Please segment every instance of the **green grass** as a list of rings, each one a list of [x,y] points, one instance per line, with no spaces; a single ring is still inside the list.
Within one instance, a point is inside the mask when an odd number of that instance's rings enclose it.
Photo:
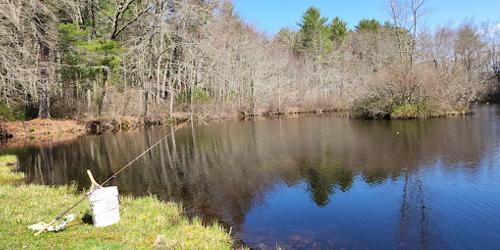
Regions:
[[[0,185],[4,185],[11,184],[21,183],[24,178],[23,174],[22,173],[12,172],[10,169],[10,167],[4,165],[0,165]]]
[[[396,106],[393,110],[390,115],[392,119],[411,119],[420,118],[422,115],[421,111],[418,105],[412,104],[404,104],[402,105]]]
[[[432,117],[436,116],[437,111],[431,111],[434,110],[430,108],[430,105],[424,102],[420,102],[422,103],[410,103],[398,105],[393,108],[390,114],[391,119],[414,119],[423,118],[423,119]]]
[[[14,165],[17,161],[16,156],[12,155],[4,155],[0,156],[0,185],[14,184],[19,183],[24,179],[24,175],[21,173],[17,172],[13,172],[11,169],[11,165]]]
[[[0,158],[0,165],[11,164],[15,164],[17,160],[16,156],[14,155],[1,155]]]
[[[81,198],[73,187],[51,187],[36,185],[16,185],[11,183],[23,178],[22,174],[13,174],[7,166],[2,166],[0,174],[0,180],[11,178],[10,182],[0,183],[0,203],[2,207],[0,211],[0,249],[124,249],[148,249],[153,248],[176,249],[229,249],[233,246],[231,237],[217,224],[206,226],[198,219],[189,220],[182,213],[182,208],[174,203],[164,203],[153,197],[136,198],[122,197],[120,206],[121,220],[118,224],[103,228],[97,228],[82,222],[83,215],[90,212],[88,202],[82,203],[71,212],[77,214],[77,219],[63,231],[58,233],[49,232],[37,237],[26,227],[41,221],[48,223],[63,209],[68,207]],[[11,161],[11,156],[1,156],[0,162]]]

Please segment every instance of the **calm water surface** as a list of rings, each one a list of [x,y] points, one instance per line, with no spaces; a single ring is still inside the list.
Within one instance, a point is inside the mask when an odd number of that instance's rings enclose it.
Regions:
[[[180,130],[115,180],[121,192],[136,195],[154,194],[161,199],[182,202],[190,215],[200,216],[207,221],[219,220],[251,247],[259,249],[273,249],[277,245],[287,249],[496,249],[500,248],[500,109],[494,106],[477,108],[473,116],[422,121],[361,121],[328,116],[317,116],[269,120],[224,122],[203,126],[188,127]],[[90,186],[85,170],[90,168],[98,180],[103,180],[169,131],[168,127],[121,134],[109,134],[98,136],[86,136],[65,144],[4,150],[17,153],[28,182],[43,184],[65,184],[75,182],[83,188]]]

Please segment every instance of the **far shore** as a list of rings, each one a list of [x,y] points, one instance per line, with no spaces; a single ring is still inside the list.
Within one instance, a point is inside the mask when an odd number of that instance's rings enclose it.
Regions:
[[[106,132],[126,132],[148,127],[175,125],[191,119],[189,113],[175,113],[172,118],[152,117],[147,118],[141,117],[125,117],[113,118],[85,119],[81,120],[75,119],[36,119],[24,121],[0,122],[0,147],[9,147],[36,146],[54,143],[62,143],[71,141],[83,135],[94,135]],[[275,112],[263,109],[256,111],[256,114],[251,114],[243,113],[212,117],[193,117],[196,122],[204,124],[216,121],[259,119],[270,119],[278,117],[296,117],[302,115],[320,115],[327,114],[345,117],[351,117],[348,111],[342,110],[326,110],[322,109],[306,110],[302,110],[295,108],[279,112]],[[427,117],[422,117],[407,115],[392,118],[397,120],[410,119],[424,119],[441,117],[462,116],[472,113],[467,111],[441,113]],[[389,118],[379,117],[379,119],[391,119]],[[367,119],[373,119],[372,116]]]

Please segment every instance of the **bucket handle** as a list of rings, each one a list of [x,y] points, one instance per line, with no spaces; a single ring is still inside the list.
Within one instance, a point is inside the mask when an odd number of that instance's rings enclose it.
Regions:
[[[91,191],[97,189],[102,188],[102,186],[97,183],[92,173],[88,168],[87,170],[87,175],[88,175],[92,185],[91,186]]]

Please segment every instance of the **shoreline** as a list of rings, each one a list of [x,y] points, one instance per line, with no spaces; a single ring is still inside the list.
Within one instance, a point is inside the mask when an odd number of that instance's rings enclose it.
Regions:
[[[98,135],[107,132],[117,133],[118,132],[128,132],[143,128],[173,125],[179,124],[190,119],[189,113],[176,113],[172,118],[148,117],[150,118],[138,117],[129,117],[93,119],[80,120],[76,119],[35,119],[26,121],[0,122],[0,148],[21,147],[23,146],[42,145],[53,143],[63,143],[85,135]],[[244,114],[214,117],[208,117],[208,119],[195,119],[201,123],[209,123],[218,121],[239,120],[247,120],[259,118],[267,118],[272,119],[278,117],[289,117],[308,114],[341,114],[338,110],[325,111],[320,109],[311,111],[299,111],[298,109],[279,113],[277,112],[261,111],[254,115]]]
[[[134,131],[138,129],[162,126],[175,125],[183,122],[189,120],[189,114],[177,114],[172,119],[164,118],[125,117],[109,119],[105,118],[80,120],[74,119],[35,119],[27,121],[0,122],[0,148],[7,148],[29,146],[39,146],[54,143],[62,143],[71,141],[81,136],[88,135],[98,135],[107,132],[113,133]],[[292,109],[282,112],[259,111],[255,114],[245,114],[217,117],[210,117],[204,120],[196,118],[197,122],[206,124],[216,122],[235,120],[274,119],[282,117],[294,117],[306,115],[333,115],[341,117],[348,117],[351,119],[382,120],[385,118],[365,118],[353,117],[347,110],[325,110],[321,109],[309,110]],[[472,110],[467,111],[460,111],[444,112],[427,117],[422,117],[404,116],[387,120],[421,120],[451,117],[459,117],[473,114]]]

